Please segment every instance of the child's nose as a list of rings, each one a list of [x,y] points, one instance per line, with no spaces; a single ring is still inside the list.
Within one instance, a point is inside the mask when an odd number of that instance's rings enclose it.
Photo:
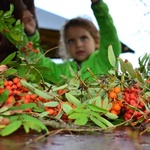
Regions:
[[[82,45],[82,44],[81,40],[76,40],[76,46],[78,47]]]

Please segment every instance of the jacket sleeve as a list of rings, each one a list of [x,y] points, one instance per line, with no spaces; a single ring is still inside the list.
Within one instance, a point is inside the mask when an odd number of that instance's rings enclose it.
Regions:
[[[34,33],[34,34],[31,35],[27,35],[28,41],[32,41],[34,43],[39,42],[40,38],[40,35],[37,29],[36,29]]]
[[[116,57],[120,55],[121,51],[121,44],[119,39],[118,36],[116,28],[113,22],[113,20],[110,14],[109,15],[109,10],[107,5],[102,0],[96,3],[91,6],[93,10],[93,12],[95,16],[100,29],[100,57],[106,59],[107,56],[108,58],[108,46],[111,45],[112,45],[114,52],[116,56]]]

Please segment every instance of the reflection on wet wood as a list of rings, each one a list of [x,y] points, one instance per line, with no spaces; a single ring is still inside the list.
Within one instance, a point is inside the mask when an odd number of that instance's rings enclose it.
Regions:
[[[48,136],[37,140],[39,136],[41,136],[40,132],[39,134],[33,131],[27,134],[22,130],[21,129],[17,131],[11,135],[6,137],[0,137],[0,149],[3,150],[37,150],[35,149],[42,150],[47,150],[51,149],[60,150],[70,150],[98,150],[96,149],[105,150],[135,150],[133,149],[140,150],[148,150],[150,143],[149,138],[150,134],[148,133],[143,134],[142,136],[138,136],[138,131],[134,131],[129,128],[118,128],[113,131],[114,132],[109,132],[101,133],[103,132],[85,133],[80,134],[63,132],[52,136]],[[138,137],[134,137],[137,134]]]

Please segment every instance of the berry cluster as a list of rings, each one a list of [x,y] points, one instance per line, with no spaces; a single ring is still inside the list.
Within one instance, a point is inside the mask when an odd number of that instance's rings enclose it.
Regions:
[[[124,116],[124,118],[126,121],[132,119],[137,120],[141,119],[141,118],[143,115],[145,111],[144,101],[140,93],[142,89],[140,88],[139,83],[138,85],[137,83],[129,87],[124,89],[122,95],[123,93],[123,98],[125,101],[126,105],[124,107],[125,111]]]
[[[24,46],[21,50],[21,52],[25,53],[27,56],[28,52],[30,52],[31,51],[37,54],[39,51],[38,49],[35,49],[32,42],[28,42],[26,46]]]
[[[113,104],[111,109],[110,112],[114,114],[119,115],[123,106],[124,99],[123,101],[122,97],[121,99],[119,95],[121,92],[121,90],[119,86],[117,86],[115,87],[109,91],[108,96],[110,98],[113,103],[111,104]]]
[[[5,91],[3,90],[8,90],[9,94],[8,93],[8,97],[6,101],[6,104],[10,104],[15,102],[14,101],[19,99],[20,96],[18,96],[22,93],[25,93],[29,91],[24,87],[21,85],[20,80],[18,77],[16,77],[11,80],[5,80],[4,83],[4,88],[1,88],[0,90],[0,94],[1,94]]]
[[[25,80],[26,79],[21,79],[18,77],[14,77],[13,79],[5,80],[2,88],[0,88],[0,94],[3,94],[4,91],[8,91],[8,97],[5,101],[0,107],[6,105],[6,107],[11,106],[19,106],[23,104],[34,103],[38,105],[39,103],[39,101],[43,103],[52,102],[53,104],[53,100],[49,99],[46,99],[36,94],[30,92],[28,89],[21,85],[21,80]],[[56,106],[45,106],[44,109],[48,114],[49,115],[53,116],[57,116],[58,115],[60,111],[62,111],[63,104],[67,104],[71,106],[73,108],[75,107],[72,103],[60,101]],[[56,91],[58,92],[56,93],[61,96],[67,92],[68,91],[64,89]],[[68,116],[64,113],[61,119],[66,120],[68,120]],[[26,112],[31,112],[34,110],[30,109],[27,109],[23,111]],[[2,121],[3,125],[5,121],[1,119],[0,120],[0,125]]]

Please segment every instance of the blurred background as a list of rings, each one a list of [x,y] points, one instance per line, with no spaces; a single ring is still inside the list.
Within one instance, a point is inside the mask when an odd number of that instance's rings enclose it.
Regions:
[[[150,40],[150,0],[113,0],[104,0],[107,4],[109,8],[110,13],[113,18],[115,26],[116,26],[120,40],[122,44],[122,50],[121,59],[128,59],[132,63],[134,67],[138,67],[138,58],[146,53],[150,53],[150,44],[149,46]],[[35,0],[36,11],[37,15],[42,44],[45,45],[45,49],[50,49],[58,46],[59,35],[59,31],[62,26],[66,21],[66,20],[70,19],[74,17],[80,16],[88,18],[92,20],[98,28],[97,23],[94,17],[93,13],[91,9],[91,0],[73,0],[75,1],[67,0]],[[58,58],[57,53],[57,49],[47,54],[47,55],[54,58]]]

